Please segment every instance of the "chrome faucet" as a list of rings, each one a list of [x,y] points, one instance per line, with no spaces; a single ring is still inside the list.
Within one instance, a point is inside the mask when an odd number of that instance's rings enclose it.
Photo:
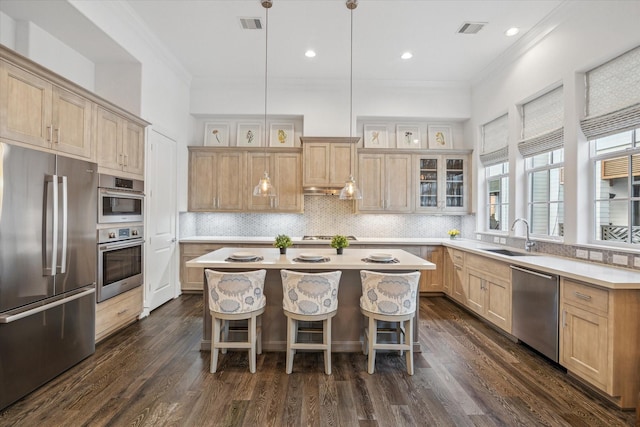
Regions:
[[[523,218],[518,218],[514,220],[512,224],[511,229],[513,231],[516,224],[516,223],[520,221],[524,223],[526,227],[526,232],[525,249],[526,251],[530,251],[533,246],[535,246],[536,242],[531,241],[530,238],[530,229],[529,224],[527,220]]]

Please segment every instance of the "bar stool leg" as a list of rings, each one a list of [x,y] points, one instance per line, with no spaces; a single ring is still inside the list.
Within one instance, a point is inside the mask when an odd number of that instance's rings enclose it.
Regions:
[[[297,328],[297,321],[287,316],[287,338],[286,361],[286,373],[291,375],[292,371],[293,361],[295,353],[295,350],[291,348],[292,344],[296,342]]]
[[[368,374],[374,374],[375,365],[376,351],[374,347],[377,341],[377,321],[373,317],[369,317],[369,323],[368,358]]]
[[[400,321],[396,323],[396,331],[397,343],[399,344],[403,344],[403,335],[404,331],[403,324],[405,322]],[[399,356],[403,356],[404,353],[402,347],[399,351]]]
[[[413,317],[407,321],[408,323],[407,331],[408,335],[405,338],[407,343],[409,344],[410,348],[406,353],[406,358],[407,370],[409,375],[414,375],[413,352]]]
[[[331,373],[331,316],[323,321],[323,343],[325,347],[324,356],[325,374],[330,375]]]
[[[221,319],[220,321],[222,325],[222,330],[223,338],[221,341],[225,342],[229,342],[229,337],[228,339],[229,331],[229,327],[230,321],[225,319]],[[222,350],[222,354],[227,354],[227,348],[223,346]]]
[[[220,342],[220,320],[212,316],[212,329],[211,350],[210,373],[215,373],[217,369],[218,355],[218,345]]]
[[[249,367],[251,373],[255,373],[256,369],[256,339],[257,341],[256,334],[256,319],[255,315],[248,319],[248,336],[250,345],[249,350]]]

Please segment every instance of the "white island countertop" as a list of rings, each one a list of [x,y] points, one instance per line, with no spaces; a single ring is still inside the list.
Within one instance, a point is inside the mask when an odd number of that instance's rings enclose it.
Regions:
[[[365,249],[345,248],[343,255],[337,255],[335,249],[327,248],[304,249],[300,248],[288,248],[286,255],[280,255],[278,248],[250,248],[225,247],[186,262],[187,267],[237,269],[253,269],[257,268],[274,269],[302,269],[325,270],[359,270],[363,269],[382,270],[434,270],[436,265],[419,257],[398,249],[382,249],[378,251],[373,249]],[[251,253],[264,258],[258,261],[242,262],[228,260],[231,255],[238,252]],[[398,261],[393,263],[369,262],[364,259],[375,253],[385,253],[389,254]],[[316,254],[330,259],[326,262],[301,262],[293,260],[305,254]]]

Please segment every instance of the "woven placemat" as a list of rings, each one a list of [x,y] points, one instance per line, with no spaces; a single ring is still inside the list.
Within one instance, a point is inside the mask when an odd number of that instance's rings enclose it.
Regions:
[[[362,261],[369,263],[388,264],[395,263],[399,263],[399,260],[396,258],[394,258],[390,260],[375,260],[368,258],[363,258]]]
[[[260,256],[256,256],[258,257],[243,259],[238,259],[229,257],[224,260],[227,262],[238,262],[242,263],[243,262],[258,262],[263,260],[264,258]]]

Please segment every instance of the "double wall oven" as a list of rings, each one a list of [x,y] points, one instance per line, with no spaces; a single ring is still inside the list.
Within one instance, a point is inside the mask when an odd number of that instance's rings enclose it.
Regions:
[[[142,181],[115,177],[108,175],[100,175],[99,180],[98,205],[98,264],[97,301],[100,302],[132,289],[143,284],[144,250],[144,197]]]

